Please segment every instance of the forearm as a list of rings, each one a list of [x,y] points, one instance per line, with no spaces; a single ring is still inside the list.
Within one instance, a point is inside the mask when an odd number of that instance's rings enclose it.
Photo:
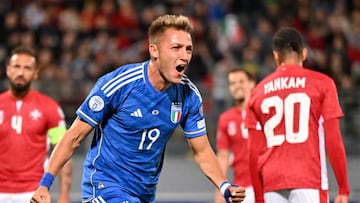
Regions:
[[[71,140],[67,134],[66,132],[64,136],[61,140],[55,147],[50,157],[46,170],[46,172],[53,174],[51,175],[57,176],[60,172],[60,170],[64,167],[66,171],[67,169],[65,166],[66,164],[70,159],[73,154],[76,147],[71,142]]]
[[[55,147],[50,157],[49,162],[47,166],[46,171],[54,176],[58,175],[58,174],[62,168],[66,163],[72,156],[75,150],[80,144],[83,139],[91,132],[92,128],[91,126],[77,118],[72,125],[65,133],[61,140],[60,141]]]
[[[222,149],[217,151],[217,158],[219,162],[220,166],[225,177],[229,176],[228,175],[229,167],[229,162],[230,152],[231,151]]]
[[[33,196],[31,202],[46,202],[50,203],[51,198],[49,191],[54,181],[56,176],[63,167],[63,170],[61,171],[59,180],[60,184],[60,193],[58,203],[69,203],[70,201],[69,192],[70,194],[71,174],[71,162],[70,158],[73,152],[68,145],[66,146],[68,136],[65,135],[68,133],[65,133],[61,140],[55,147],[51,155],[44,174],[39,183],[39,187]]]
[[[206,152],[194,154],[194,157],[195,161],[205,175],[212,181],[214,185],[218,188],[219,186],[226,178],[224,175],[216,156],[215,155],[210,149]]]
[[[264,144],[263,136],[261,132],[254,129],[249,129],[249,166],[251,179],[254,190],[256,202],[263,202],[263,186],[260,173],[259,171],[258,158],[259,160],[260,151]]]
[[[250,174],[252,182],[252,183],[254,190],[256,202],[262,202],[264,201],[263,197],[264,191],[263,193],[263,188],[260,175],[258,171],[258,167],[257,163],[254,163],[254,161],[250,160],[250,168],[251,174]]]
[[[217,188],[219,187],[222,182],[226,180],[226,177],[224,176],[221,168],[217,158],[208,141],[206,136],[200,136],[202,137],[194,138],[189,140],[190,146],[194,154],[194,159],[197,164],[206,177],[208,177],[216,187]]]
[[[68,160],[60,172],[59,180],[60,184],[60,195],[58,200],[60,200],[57,202],[69,202],[70,200],[70,192],[72,180],[72,159]]]
[[[234,203],[239,203],[244,200],[245,196],[245,189],[242,187],[232,186],[227,180],[223,173],[217,158],[214,153],[206,136],[203,136],[195,138],[189,139],[189,143],[192,150],[194,154],[195,161],[202,171],[212,182],[221,192],[223,196],[227,201],[231,201]]]
[[[339,194],[345,195],[349,195],[350,190],[348,181],[347,168],[346,155],[341,135],[338,119],[332,119],[330,120],[326,120],[324,123],[325,134],[326,138],[325,141],[327,153],[334,172],[336,178],[338,183]]]
[[[347,172],[347,165],[345,156],[346,156],[344,152],[339,149],[340,150],[336,150],[334,154],[336,154],[337,157],[333,158],[330,158],[331,157],[333,157],[334,156],[329,154],[329,157],[334,173],[338,182],[339,194],[345,195],[349,195],[350,191],[349,185],[347,177],[348,177]]]

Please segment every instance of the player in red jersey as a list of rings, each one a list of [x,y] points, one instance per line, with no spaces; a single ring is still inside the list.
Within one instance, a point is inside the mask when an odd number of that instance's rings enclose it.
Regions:
[[[44,172],[44,165],[48,151],[48,137],[53,146],[59,141],[66,129],[63,112],[58,104],[51,98],[42,94],[35,90],[31,89],[31,83],[37,79],[39,70],[36,66],[36,59],[32,50],[23,47],[19,47],[14,49],[10,56],[6,69],[7,76],[9,80],[9,90],[0,94],[0,180],[0,202],[15,203],[28,203],[37,187],[40,180]],[[60,194],[58,202],[65,203],[69,203],[69,196],[71,180],[71,160],[62,171],[60,178]]]
[[[329,203],[328,190],[328,180],[326,168],[326,152],[337,180],[339,190],[334,203],[347,203],[349,198],[349,186],[347,172],[346,156],[339,126],[339,120],[343,115],[338,99],[336,87],[332,79],[326,75],[304,68],[303,63],[307,56],[307,52],[301,34],[295,29],[287,27],[281,29],[274,35],[272,43],[274,59],[278,67],[275,71],[260,82],[254,90],[248,104],[246,122],[249,132],[249,157],[252,182],[255,190],[256,202],[273,202],[280,203],[284,202],[299,203]]]
[[[229,170],[231,165],[233,174],[234,184],[242,186],[246,188],[246,196],[243,203],[254,203],[255,199],[252,185],[251,183],[248,159],[248,132],[245,125],[246,106],[252,90],[255,85],[255,81],[251,75],[246,71],[240,68],[236,68],[229,71],[227,81],[228,79],[228,85],[229,91],[234,101],[234,106],[221,114],[218,121],[216,147],[217,149],[217,155],[223,171],[227,177]],[[223,203],[224,199],[220,193],[216,190],[215,199],[215,203]]]

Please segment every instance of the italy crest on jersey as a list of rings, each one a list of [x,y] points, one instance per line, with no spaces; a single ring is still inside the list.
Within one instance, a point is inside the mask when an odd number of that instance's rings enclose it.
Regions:
[[[171,119],[171,121],[174,123],[178,123],[180,120],[182,112],[182,104],[180,103],[172,103],[171,110],[171,115],[170,113]]]

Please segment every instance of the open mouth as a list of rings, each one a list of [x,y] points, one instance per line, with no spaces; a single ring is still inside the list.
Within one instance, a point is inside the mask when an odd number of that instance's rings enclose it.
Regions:
[[[176,68],[176,69],[178,72],[182,72],[185,68],[185,65],[178,65]]]

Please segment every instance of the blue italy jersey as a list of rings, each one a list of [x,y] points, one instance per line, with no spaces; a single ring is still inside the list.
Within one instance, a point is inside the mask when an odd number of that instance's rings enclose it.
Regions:
[[[83,120],[95,128],[95,132],[90,150],[87,155],[84,165],[83,181],[82,186],[84,200],[93,198],[100,195],[116,196],[117,191],[125,191],[140,198],[144,202],[154,202],[156,186],[162,166],[165,148],[167,142],[179,124],[183,128],[185,137],[192,138],[206,135],[206,127],[202,107],[202,101],[199,91],[189,79],[184,75],[180,84],[173,84],[167,90],[160,92],[153,88],[149,81],[147,71],[148,61],[142,63],[125,65],[105,75],[98,80],[84,102],[77,111],[77,115]]]

